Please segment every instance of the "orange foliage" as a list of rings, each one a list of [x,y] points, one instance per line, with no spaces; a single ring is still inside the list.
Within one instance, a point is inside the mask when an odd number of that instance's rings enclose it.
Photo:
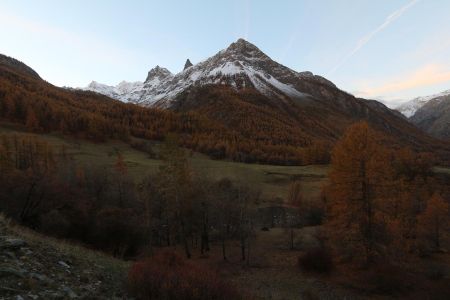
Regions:
[[[382,244],[385,243],[385,227],[384,208],[386,201],[384,192],[386,187],[390,184],[389,180],[390,172],[388,164],[387,150],[378,143],[377,133],[369,127],[367,123],[363,122],[355,124],[348,129],[341,140],[336,145],[332,154],[332,167],[329,175],[330,183],[328,193],[329,199],[329,220],[328,227],[331,238],[339,248],[343,249],[346,255],[352,255],[354,259],[359,259],[369,264],[376,256],[380,255],[383,248]]]
[[[186,300],[195,299],[200,300],[219,299],[242,299],[233,287],[222,280],[217,273],[199,264],[195,264],[185,260],[174,252],[166,251],[159,253],[151,258],[144,261],[137,262],[131,267],[128,277],[128,284],[132,295],[139,299],[182,299]]]
[[[77,137],[90,139],[99,142],[109,139],[119,139],[131,143],[131,136],[151,140],[162,140],[170,131],[179,134],[181,146],[207,154],[213,158],[220,159],[226,158],[238,161],[250,163],[254,162],[280,164],[294,164],[327,163],[328,147],[307,135],[300,129],[296,129],[296,124],[288,124],[279,116],[268,123],[269,118],[263,118],[264,122],[257,122],[257,118],[249,118],[242,116],[231,123],[202,115],[202,112],[177,112],[152,108],[146,108],[113,100],[95,93],[57,88],[38,79],[5,70],[0,73],[0,118],[26,125],[29,130],[37,132],[60,132]],[[264,113],[271,113],[266,108]]]
[[[438,193],[435,193],[428,202],[424,211],[419,218],[419,224],[420,230],[424,237],[431,242],[432,247],[439,250],[442,245],[443,238],[449,235],[450,214],[449,205]]]

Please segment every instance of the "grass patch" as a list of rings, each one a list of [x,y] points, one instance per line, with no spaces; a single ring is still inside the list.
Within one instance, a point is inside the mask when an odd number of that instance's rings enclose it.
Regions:
[[[239,163],[235,162],[214,160],[200,153],[190,152],[189,160],[195,173],[208,179],[213,180],[228,178],[235,183],[244,183],[253,189],[261,191],[261,206],[272,204],[273,200],[277,198],[286,199],[289,185],[292,180],[301,178],[303,196],[308,199],[317,199],[320,194],[321,188],[327,179],[328,165],[292,166],[281,166]],[[118,151],[122,154],[128,167],[129,174],[138,182],[148,174],[156,174],[162,161],[150,158],[148,154],[133,148],[127,144],[119,141],[110,141],[106,143],[95,143],[63,136],[59,134],[40,134],[39,136],[54,146],[65,146],[67,150],[80,165],[91,166],[113,167]],[[0,133],[29,134],[9,126],[0,125]],[[156,142],[151,144],[155,152],[158,152],[160,144]]]

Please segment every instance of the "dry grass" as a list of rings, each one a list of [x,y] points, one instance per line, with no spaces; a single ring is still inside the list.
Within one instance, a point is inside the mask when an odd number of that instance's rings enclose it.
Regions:
[[[286,199],[291,180],[302,179],[302,192],[305,199],[316,199],[320,196],[321,188],[327,182],[328,165],[292,166],[281,166],[240,163],[220,160],[213,160],[200,153],[191,153],[189,159],[195,174],[210,180],[217,180],[228,178],[236,183],[245,184],[261,192],[261,199],[260,206],[273,205],[276,198]],[[158,172],[161,161],[157,159],[150,159],[147,153],[139,151],[120,141],[110,141],[106,143],[95,143],[62,136],[58,134],[44,134],[38,135],[50,144],[56,146],[66,146],[68,153],[73,155],[76,161],[82,165],[90,166],[113,167],[116,160],[116,153],[121,152],[128,167],[129,174],[138,182],[148,174],[154,174]],[[0,124],[0,133],[28,134],[13,127]],[[158,153],[160,143],[153,143],[154,150]]]
[[[113,257],[102,252],[90,249],[87,248],[81,245],[70,241],[58,239],[44,235],[30,229],[17,224],[2,214],[0,214],[0,224],[4,224],[8,233],[23,239],[35,247],[40,248],[51,248],[65,257],[71,257],[81,261],[86,264],[95,264],[111,274],[115,274],[117,278],[123,277],[126,273],[130,266],[130,263]]]

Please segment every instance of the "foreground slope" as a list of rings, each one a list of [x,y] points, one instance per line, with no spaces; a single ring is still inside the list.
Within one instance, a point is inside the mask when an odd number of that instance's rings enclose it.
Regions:
[[[65,243],[42,235],[17,225],[13,225],[0,214],[0,258],[2,262],[0,269],[0,276],[1,280],[0,299],[72,299],[76,298],[89,299],[126,299],[125,290],[125,281],[128,267],[128,263],[113,258],[101,253],[86,249],[80,246]]]

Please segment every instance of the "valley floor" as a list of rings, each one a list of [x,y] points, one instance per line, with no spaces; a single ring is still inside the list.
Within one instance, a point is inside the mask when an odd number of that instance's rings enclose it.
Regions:
[[[0,221],[0,299],[26,300],[31,299],[129,299],[126,290],[126,276],[131,263],[113,258],[105,254],[59,240],[47,237],[17,225],[13,225],[2,217]],[[325,275],[304,272],[297,264],[298,257],[303,253],[318,246],[321,226],[295,229],[295,250],[289,250],[289,232],[281,228],[272,228],[267,231],[257,230],[250,244],[250,264],[241,260],[239,244],[236,240],[227,243],[227,261],[223,261],[221,245],[213,243],[210,251],[201,256],[199,246],[193,241],[193,261],[200,264],[205,264],[219,272],[223,277],[229,280],[245,295],[249,295],[250,299],[270,299],[274,300],[305,299],[391,299],[392,295],[374,292],[364,281],[364,277],[359,278],[339,269]],[[444,293],[450,292],[445,286],[449,281],[450,267],[443,270],[443,278],[434,280],[418,274],[414,280],[419,280],[420,287],[411,287],[412,293],[405,291],[395,297],[401,299],[448,299]],[[437,258],[420,260],[422,273],[438,270],[435,266],[442,266],[442,261],[447,261],[446,266],[450,266],[450,254],[443,253]],[[402,274],[400,280],[407,278],[412,274]],[[183,253],[180,246],[174,250]],[[368,275],[361,272],[362,277]]]
[[[116,259],[104,254],[44,236],[0,218],[0,299],[26,300],[31,299],[127,299],[125,284],[128,269],[131,263]],[[210,252],[201,256],[199,246],[193,241],[193,260],[218,270],[223,277],[229,279],[241,290],[251,295],[256,299],[386,299],[390,297],[368,292],[363,278],[337,270],[328,275],[322,275],[303,272],[298,265],[298,258],[306,251],[320,247],[320,226],[295,229],[295,250],[289,249],[289,231],[282,228],[268,228],[264,231],[256,224],[250,244],[250,264],[241,260],[239,242],[227,241],[227,262],[223,261],[221,245],[213,242]],[[214,160],[197,153],[191,153],[189,161],[196,174],[214,180],[229,178],[234,182],[244,182],[262,193],[258,208],[271,208],[281,204],[287,197],[290,184],[293,180],[301,179],[303,197],[310,201],[319,201],[321,188],[327,181],[328,166],[285,166],[253,165]],[[80,165],[92,165],[112,168],[116,160],[116,154],[121,153],[131,176],[138,183],[148,174],[156,174],[162,162],[123,143],[115,141],[100,144],[49,134],[39,136],[54,146],[66,146],[68,151]],[[417,260],[423,265],[420,275],[413,278],[421,283],[415,298],[407,293],[402,294],[397,298],[432,299],[441,299],[437,297],[428,297],[431,290],[448,291],[445,285],[450,283],[450,253],[444,252],[433,258]],[[7,126],[0,126],[0,133],[27,134],[18,129]],[[435,172],[448,175],[450,168],[435,168]],[[436,267],[443,268],[439,278],[434,279]],[[159,151],[159,143],[152,143],[153,150]],[[269,222],[261,222],[261,226],[270,226]],[[448,299],[449,291],[442,299]],[[444,288],[436,290],[441,284]],[[182,248],[175,249],[182,253]]]
[[[125,287],[126,274],[130,263],[118,260],[101,253],[41,235],[23,227],[11,224],[3,218],[0,221],[0,299],[127,299]],[[201,256],[196,248],[192,259],[219,269],[222,275],[228,279],[244,292],[258,299],[360,299],[352,293],[316,277],[301,273],[296,266],[297,255],[302,252],[288,250],[284,237],[286,233],[280,228],[264,232],[260,232],[252,243],[250,266],[240,261],[238,243],[230,243],[228,251],[229,262],[222,262],[220,245],[213,245],[211,250],[207,255]],[[305,247],[313,247],[317,242],[315,238],[317,228],[310,227],[300,230],[296,233],[298,242]]]

